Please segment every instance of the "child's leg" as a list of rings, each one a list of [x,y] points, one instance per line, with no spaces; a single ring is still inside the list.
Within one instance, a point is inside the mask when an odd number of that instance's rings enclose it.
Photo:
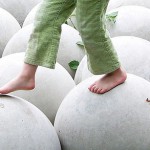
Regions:
[[[37,67],[37,66],[41,66],[46,67],[53,69],[55,68],[56,58],[58,50],[59,43],[61,31],[61,26],[67,19],[70,16],[74,9],[76,5],[76,1],[74,0],[43,0],[42,4],[37,13],[34,22],[34,28],[29,40],[24,62],[25,62],[21,72],[16,78],[12,80],[2,87],[0,88],[0,92],[1,94],[5,94],[18,90],[30,90],[34,88],[35,80],[34,80]]]
[[[116,52],[113,46],[108,33],[106,29],[105,20],[105,16],[106,10],[109,0],[77,0],[76,16],[77,18],[78,28],[85,46],[87,57],[87,62],[88,68],[94,75],[107,74],[103,78],[97,81],[89,87],[90,91],[97,93],[104,93],[116,86],[124,82],[126,78],[126,74],[124,70],[120,68],[120,62],[118,61],[118,57]]]
[[[55,68],[56,59],[57,55],[60,38],[61,30],[61,26],[67,19],[71,14],[75,8],[76,5],[75,0],[44,0],[41,6],[36,15],[34,25],[35,26],[30,38],[28,45],[27,52],[26,50],[25,62],[29,64],[43,66],[43,67],[47,67],[53,69]]]

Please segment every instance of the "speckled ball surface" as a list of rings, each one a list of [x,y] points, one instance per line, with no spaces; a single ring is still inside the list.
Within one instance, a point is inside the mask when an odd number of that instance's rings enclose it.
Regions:
[[[36,107],[30,103],[25,100],[21,99],[22,98],[6,95],[0,95],[0,119],[1,117],[0,126],[0,149],[3,150],[61,150],[60,143],[58,137],[54,128],[50,122],[44,114]]]
[[[150,132],[150,103],[145,100],[148,98],[150,99],[150,83],[144,79],[140,77],[130,74],[128,74],[127,80],[122,84],[104,94],[96,94],[89,91],[87,87],[94,82],[98,78],[94,76],[85,80],[79,84],[66,96],[61,105],[56,116],[56,118],[54,126],[56,130],[60,140],[63,149],[66,150],[149,150],[150,144],[149,138]]]

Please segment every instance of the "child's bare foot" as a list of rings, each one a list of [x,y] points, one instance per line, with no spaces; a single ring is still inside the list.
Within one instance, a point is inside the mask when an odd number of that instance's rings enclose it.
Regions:
[[[24,63],[22,70],[18,76],[6,84],[2,87],[0,89],[0,94],[7,94],[14,91],[19,90],[31,90],[35,88],[35,74],[38,66],[33,65]]]
[[[2,87],[0,89],[0,94],[7,94],[14,91],[19,90],[30,90],[34,89],[35,85],[35,82],[33,78],[30,78],[26,76],[23,76],[19,75],[19,76],[15,78],[6,84]]]
[[[118,69],[113,72],[109,73],[105,75],[101,78],[95,82],[88,88],[91,92],[99,94],[102,94],[110,90],[118,85],[122,83],[126,80],[127,76],[126,71],[122,68],[120,68]]]

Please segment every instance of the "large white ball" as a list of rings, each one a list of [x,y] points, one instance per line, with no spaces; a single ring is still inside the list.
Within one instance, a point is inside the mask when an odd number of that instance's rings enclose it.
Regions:
[[[42,111],[45,113],[45,114],[50,120],[53,124],[55,117],[56,113],[63,99],[68,93],[75,85],[74,81],[70,75],[62,66],[57,63],[56,62],[56,67],[55,69],[51,69],[42,67],[39,67],[36,74],[36,80],[35,78],[36,83],[36,87],[34,90],[28,91],[17,91],[12,93],[12,94],[28,100],[30,102],[36,106]],[[0,87],[15,77],[21,72],[23,64],[24,54],[25,53],[18,53],[10,55],[4,57],[0,59]]]
[[[88,70],[87,61],[87,56],[85,55],[81,61],[77,69],[74,79],[75,83],[78,84],[82,81],[89,77],[93,76],[93,74]]]
[[[16,33],[9,41],[6,46],[3,52],[2,57],[3,57],[7,55],[14,54],[12,53],[24,52],[26,51],[28,42],[30,37],[30,35],[33,29],[33,27],[34,26],[30,25],[28,26],[24,28],[23,28]]]
[[[0,20],[0,57],[1,57],[5,47],[10,38],[21,28],[19,24],[15,18],[9,13],[5,10],[1,8],[0,9],[0,17],[1,15]]]
[[[128,79],[122,84],[118,86],[112,90],[104,94],[95,94],[89,91],[88,86],[92,84],[98,77],[94,76],[82,82],[78,85],[66,96],[59,109],[57,114],[54,126],[58,134],[63,150],[149,150],[150,144],[149,138],[150,132],[150,103],[145,100],[148,98],[150,99],[150,83],[142,78],[129,74],[128,75]]]
[[[108,11],[109,11],[116,8],[123,6],[132,5],[144,6],[145,7],[150,8],[150,1],[146,0],[110,0],[109,3],[107,10]]]
[[[29,13],[25,19],[23,24],[23,28],[24,27],[34,22],[34,19],[37,12],[41,5],[41,3],[38,4],[34,7],[33,8]]]
[[[82,41],[78,31],[68,25],[64,24],[62,26],[62,32],[60,42],[57,58],[58,63],[60,63],[70,74],[74,79],[75,73],[75,71],[71,69],[70,68],[68,64],[70,62],[74,60],[78,61],[79,62],[81,61],[85,54],[84,48],[78,45],[77,46],[77,41],[78,42]]]
[[[146,40],[135,37],[129,36],[122,36],[118,37],[112,38],[112,41],[114,46],[116,50],[120,61],[122,66],[125,68],[128,73],[131,73],[139,76],[149,81],[150,81],[150,59],[150,42]],[[93,74],[88,70],[87,63],[87,57],[85,56],[79,65],[74,78],[76,83],[77,84],[89,77],[93,76]]]
[[[107,27],[110,33],[111,38],[112,37],[121,36],[134,36],[142,38],[150,41],[150,9],[140,6],[123,6],[109,12],[108,14],[114,12],[118,11],[118,15],[115,23],[107,21]]]
[[[34,6],[36,5],[40,2],[42,1],[40,0],[0,0],[0,7],[5,9],[9,12],[18,20],[21,25],[22,25],[23,22],[27,15]]]
[[[83,48],[76,44],[77,42],[81,41],[81,38],[78,31],[68,25],[64,24],[62,26],[62,31],[61,35],[60,40],[57,57],[58,64],[59,62],[71,75],[74,79],[75,71],[70,68],[68,64],[70,62],[74,60],[79,61],[79,63],[85,54]],[[30,35],[32,32],[33,28],[33,24],[31,24],[23,28],[13,36],[6,46],[6,47],[3,53],[3,57],[4,56],[14,53],[27,51],[26,50],[27,46]]]
[[[0,95],[0,120],[1,118],[0,125],[0,149],[3,150],[61,150],[60,143],[58,137],[54,128],[50,122],[44,114],[32,104],[18,97],[14,97],[6,95]]]
[[[76,15],[76,8],[72,13],[67,20],[67,24],[78,30],[77,22]]]

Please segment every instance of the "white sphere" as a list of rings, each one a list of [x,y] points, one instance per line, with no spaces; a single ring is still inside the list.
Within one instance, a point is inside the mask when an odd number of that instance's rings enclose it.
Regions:
[[[71,69],[70,68],[68,64],[70,62],[74,60],[78,61],[79,62],[81,61],[85,54],[84,49],[84,48],[79,46],[78,44],[77,46],[77,42],[78,42],[82,41],[78,31],[68,25],[64,24],[62,26],[62,32],[60,42],[57,58],[58,63],[60,63],[70,74],[74,79],[75,73],[75,71]]]
[[[29,42],[30,35],[33,29],[33,27],[34,26],[30,25],[28,26],[24,28],[23,28],[16,33],[9,41],[6,46],[3,52],[2,57],[15,53],[21,52],[25,52],[27,48],[28,40]]]
[[[71,14],[67,20],[67,24],[78,30],[77,22],[76,15],[76,9],[75,9],[72,14]]]
[[[109,11],[116,8],[123,6],[132,5],[144,6],[145,7],[150,8],[150,1],[146,0],[110,0],[109,3],[107,10],[108,11]]]
[[[134,36],[142,38],[150,41],[150,9],[140,6],[123,6],[116,9],[115,9],[108,13],[108,14],[114,12],[118,11],[118,15],[115,23],[107,22],[107,27],[110,33],[111,38],[112,37],[121,36]]]
[[[27,15],[33,7],[39,3],[40,2],[42,1],[40,0],[0,0],[0,7],[5,9],[13,15],[18,21],[22,26],[22,24]]]
[[[12,36],[19,30],[20,30],[21,27],[20,26],[16,19],[9,13],[5,10],[1,8],[0,9],[0,17],[1,15],[0,20],[0,56],[1,58],[4,49],[7,43]]]
[[[78,84],[82,81],[88,78],[89,77],[93,76],[93,74],[88,70],[87,61],[87,56],[85,55],[81,61],[79,65],[75,74],[74,80],[76,84]]]
[[[131,150],[149,150],[150,144],[149,140],[150,130],[150,106],[146,99],[149,98],[150,100],[150,83],[142,78],[129,74],[128,75],[128,79],[122,84],[118,86],[112,90],[106,93],[101,95],[92,93],[88,90],[88,86],[92,84],[98,78],[94,76],[82,82],[78,85],[66,96],[61,105],[56,116],[55,123],[54,125],[62,146],[62,149],[67,150]]]
[[[13,92],[12,94],[28,100],[30,102],[39,108],[50,120],[53,124],[55,117],[56,113],[63,99],[68,93],[75,85],[75,84],[72,78],[69,74],[62,66],[57,63],[56,62],[56,67],[55,69],[51,69],[43,67],[39,67],[37,71],[36,76],[35,83],[36,81],[36,87],[34,90],[28,91],[24,91],[24,90]],[[0,87],[2,86],[15,77],[21,72],[23,64],[24,57],[24,53],[15,53],[17,54],[12,54],[4,57],[0,59]]]
[[[116,50],[120,61],[122,66],[125,68],[128,73],[134,74],[139,76],[149,81],[150,81],[150,70],[149,66],[150,62],[150,42],[146,40],[135,37],[129,36],[122,36],[118,37],[112,38],[112,41],[114,46]],[[79,65],[75,75],[75,80],[76,84],[80,83],[83,80],[93,75],[88,69],[86,61],[87,61],[87,57],[85,56]]]
[[[0,126],[0,149],[3,150],[61,150],[60,143],[58,137],[54,128],[50,122],[44,114],[32,104],[18,97],[9,96],[4,95],[0,95],[0,119],[1,117]]]
[[[34,19],[37,12],[41,5],[41,3],[40,3],[34,7],[29,13],[25,19],[23,24],[23,28],[24,27],[34,22]]]
[[[75,71],[70,68],[68,64],[70,62],[74,60],[76,60],[80,62],[84,55],[85,55],[84,51],[85,50],[75,43],[79,42],[77,41],[81,41],[81,38],[78,31],[68,25],[64,24],[62,26],[62,32],[61,34],[59,47],[57,57],[57,62],[61,64],[71,75],[74,79]],[[33,29],[33,24],[31,24],[23,28],[13,36],[6,46],[5,51],[4,49],[3,56],[5,56],[14,53],[22,52],[26,51],[27,46],[30,35]]]

